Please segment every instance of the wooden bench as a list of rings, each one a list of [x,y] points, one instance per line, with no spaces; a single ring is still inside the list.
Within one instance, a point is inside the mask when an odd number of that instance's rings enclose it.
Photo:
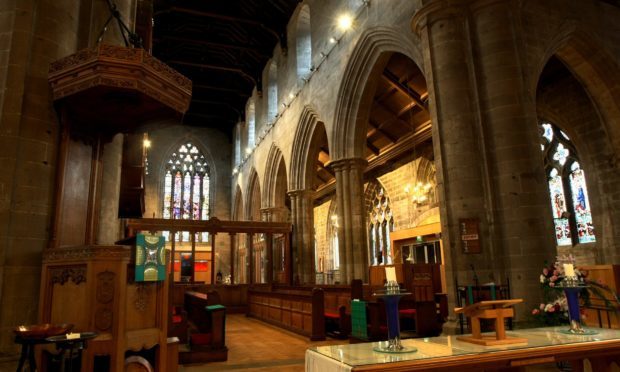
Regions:
[[[325,340],[324,296],[324,291],[319,288],[302,287],[294,289],[290,288],[281,288],[270,285],[254,285],[248,291],[248,311],[247,315],[308,337],[312,340]]]
[[[189,339],[190,351],[179,353],[180,364],[199,363],[227,360],[227,348],[225,344],[225,322],[226,308],[219,304],[219,295],[214,291],[205,293],[190,291],[185,291],[185,309],[187,313],[190,326],[190,334]]]

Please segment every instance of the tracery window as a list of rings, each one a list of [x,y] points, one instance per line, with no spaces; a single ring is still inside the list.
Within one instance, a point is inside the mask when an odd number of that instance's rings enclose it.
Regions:
[[[339,226],[338,222],[338,218],[336,214],[333,214],[330,222],[331,226],[330,237],[330,241],[332,260],[332,267],[334,270],[338,270],[340,266],[339,247],[338,230]]]
[[[542,123],[540,127],[542,144],[541,149],[544,155],[545,169],[548,179],[549,188],[557,245],[567,245],[594,242],[595,238],[594,230],[584,171],[581,167],[575,148],[567,135],[552,123]]]
[[[163,187],[163,218],[170,219],[209,220],[209,212],[210,200],[209,195],[210,187],[209,168],[204,156],[193,143],[189,142],[180,146],[178,150],[172,153],[166,164]],[[176,241],[189,242],[190,238],[189,232],[176,233]],[[196,242],[207,242],[209,238],[208,232],[197,233],[195,238]],[[164,235],[168,241],[167,231]]]
[[[370,255],[372,258],[372,265],[392,264],[392,249],[390,239],[390,234],[393,230],[394,226],[394,222],[389,199],[385,194],[383,188],[379,188],[375,192],[371,200],[371,209],[369,219],[369,235]]]

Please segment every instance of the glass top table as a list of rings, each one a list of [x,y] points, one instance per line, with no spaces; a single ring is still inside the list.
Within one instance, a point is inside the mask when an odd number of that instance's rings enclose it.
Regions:
[[[482,346],[458,340],[456,335],[402,340],[403,346],[417,348],[417,352],[402,354],[389,354],[374,352],[373,348],[380,346],[379,342],[323,346],[313,347],[307,350],[306,357],[306,371],[313,371],[308,368],[309,359],[319,359],[326,363],[340,366],[340,370],[365,370],[373,368],[357,368],[362,366],[382,365],[382,370],[390,368],[389,363],[403,364],[402,361],[413,367],[417,364],[429,366],[434,365],[439,368],[443,360],[448,364],[459,359],[460,363],[491,362],[504,361],[513,362],[521,359],[525,361],[535,357],[539,358],[538,363],[552,362],[563,359],[562,354],[567,354],[565,359],[571,359],[570,353],[584,353],[581,358],[587,357],[587,352],[595,350],[599,353],[607,349],[620,355],[620,330],[606,329],[597,329],[598,334],[590,335],[577,335],[561,333],[567,326],[562,327],[534,328],[507,332],[507,336],[526,338],[528,343],[492,346]],[[443,369],[447,366],[444,362]]]

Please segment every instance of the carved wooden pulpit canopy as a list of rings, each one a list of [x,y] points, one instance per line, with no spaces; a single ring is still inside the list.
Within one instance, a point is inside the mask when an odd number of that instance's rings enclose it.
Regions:
[[[152,120],[159,121],[184,114],[189,107],[192,85],[190,80],[151,56],[142,49],[101,44],[91,49],[86,49],[52,63],[49,76],[55,106],[59,114],[61,134],[58,152],[54,217],[51,229],[50,243],[43,256],[39,318],[44,323],[71,323],[78,332],[94,331],[99,335],[90,342],[81,359],[82,370],[92,371],[99,360],[106,360],[112,372],[124,371],[125,354],[129,351],[154,356],[150,361],[158,371],[172,370],[167,367],[168,360],[176,366],[177,355],[167,355],[176,349],[168,346],[167,331],[168,307],[168,281],[138,282],[134,280],[134,250],[127,246],[113,245],[118,238],[118,195],[114,192],[122,182],[122,177],[115,174],[125,153],[123,139],[117,133],[130,134],[140,131],[140,127]],[[38,358],[44,361],[53,350],[39,350]],[[137,170],[143,175],[143,167],[136,166]],[[160,262],[169,262],[167,255]]]
[[[97,126],[94,130],[116,133],[125,131],[150,119],[183,113],[188,110],[191,98],[192,84],[189,79],[149,54],[143,49],[104,44],[100,44],[93,48],[81,50],[76,53],[51,63],[48,78],[56,106],[68,110],[72,119]]]
[[[457,339],[463,341],[487,346],[520,343],[527,343],[527,339],[523,338],[509,337],[506,336],[504,319],[514,317],[514,309],[511,307],[524,301],[521,299],[510,299],[506,300],[480,301],[462,308],[456,308],[454,313],[461,313],[470,318],[472,336],[458,336]],[[480,319],[495,319],[495,335],[482,335],[480,323]]]

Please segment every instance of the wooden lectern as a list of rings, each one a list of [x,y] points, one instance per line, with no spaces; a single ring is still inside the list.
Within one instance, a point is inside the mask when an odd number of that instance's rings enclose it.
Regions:
[[[455,313],[459,314],[462,313],[471,319],[471,323],[472,336],[458,336],[457,339],[459,340],[486,346],[511,344],[520,343],[527,343],[527,338],[506,337],[504,318],[510,318],[514,316],[514,310],[511,306],[524,301],[521,299],[509,299],[505,300],[481,301],[461,308],[455,308]],[[496,336],[485,336],[481,335],[480,319],[495,319],[495,324]]]

